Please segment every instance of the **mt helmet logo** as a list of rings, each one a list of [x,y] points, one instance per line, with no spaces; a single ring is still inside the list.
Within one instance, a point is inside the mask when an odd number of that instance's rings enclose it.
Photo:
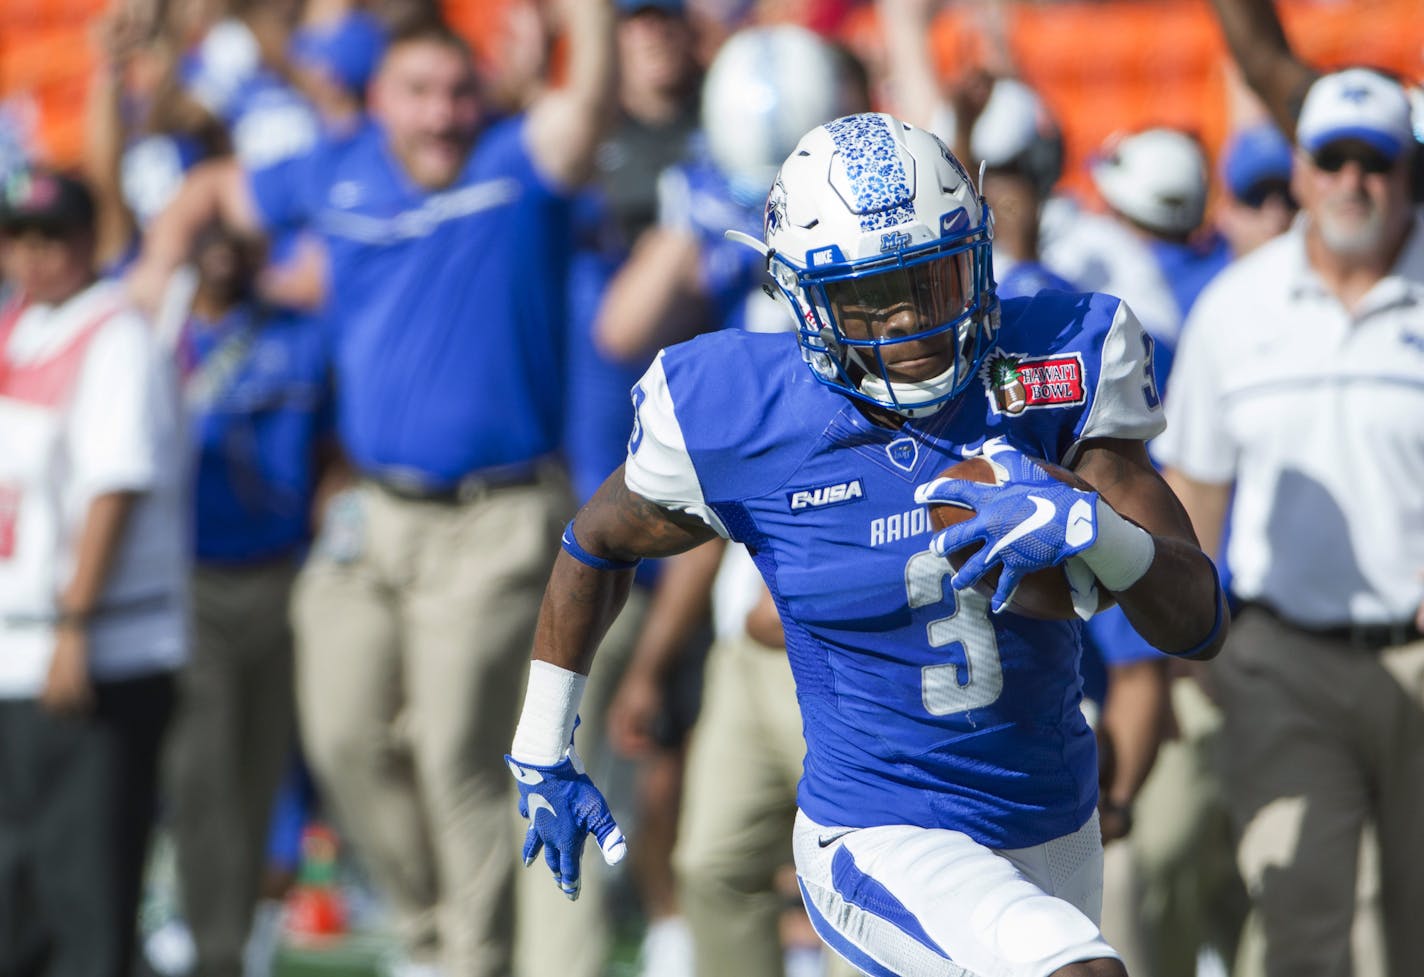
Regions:
[[[907,436],[897,438],[886,446],[886,451],[890,461],[898,468],[908,473],[913,471],[918,460],[918,444],[915,439]]]

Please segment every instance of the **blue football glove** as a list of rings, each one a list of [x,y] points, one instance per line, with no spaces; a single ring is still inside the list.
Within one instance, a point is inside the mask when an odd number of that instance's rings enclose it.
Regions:
[[[517,783],[519,793],[518,812],[531,823],[522,848],[523,863],[530,866],[542,847],[546,862],[561,890],[571,900],[577,900],[581,885],[580,865],[587,834],[594,834],[607,864],[614,865],[622,860],[627,851],[625,837],[614,820],[604,797],[588,776],[574,748],[570,745],[559,763],[547,766],[522,762],[506,754],[505,760]]]
[[[918,487],[914,498],[921,504],[949,504],[973,510],[976,515],[933,536],[929,549],[942,557],[977,541],[984,544],[955,573],[950,582],[957,590],[972,587],[997,564],[1003,568],[990,606],[995,613],[1004,610],[1022,578],[1032,572],[1060,564],[1092,545],[1097,539],[1097,493],[1077,490],[1055,479],[1031,459],[999,437],[984,443],[983,456],[995,470],[996,485],[941,477]]]

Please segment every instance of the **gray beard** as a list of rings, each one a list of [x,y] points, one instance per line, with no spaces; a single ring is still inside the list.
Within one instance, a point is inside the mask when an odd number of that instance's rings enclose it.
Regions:
[[[1345,223],[1324,212],[1316,215],[1316,222],[1322,239],[1332,252],[1343,257],[1365,257],[1377,251],[1383,243],[1386,230],[1384,213],[1376,208],[1362,221]]]

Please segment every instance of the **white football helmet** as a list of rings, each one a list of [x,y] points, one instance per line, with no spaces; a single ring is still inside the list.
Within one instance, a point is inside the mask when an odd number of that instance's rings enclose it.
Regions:
[[[1000,320],[991,260],[992,218],[986,203],[961,164],[938,137],[885,114],[867,113],[837,119],[807,132],[782,166],[765,207],[764,234],[771,277],[794,308],[803,355],[820,381],[850,396],[911,417],[931,414],[965,390],[993,344]],[[948,368],[925,379],[905,379],[891,367],[929,346],[938,346]]]
[[[1200,225],[1206,208],[1208,175],[1205,156],[1199,143],[1185,132],[1166,128],[1153,128],[1122,138],[1110,139],[1106,153],[1090,168],[1092,179],[1105,200],[1115,211],[1150,229],[1171,234],[1186,234]]]
[[[702,84],[701,119],[711,157],[730,183],[734,196],[746,205],[761,207],[779,166],[803,134],[815,126],[842,115],[848,108],[840,58],[829,44],[807,28],[787,25],[745,29],[732,36],[719,50]]]

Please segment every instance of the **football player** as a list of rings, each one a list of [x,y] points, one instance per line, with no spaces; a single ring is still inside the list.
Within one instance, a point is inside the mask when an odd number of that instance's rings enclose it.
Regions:
[[[1104,977],[1126,973],[1097,927],[1101,874],[1094,739],[1079,709],[1079,622],[1029,619],[1010,610],[1013,590],[1027,572],[1072,562],[1078,589],[1110,591],[1147,641],[1186,658],[1213,657],[1229,623],[1217,578],[1177,501],[1149,463],[1143,441],[1163,429],[1150,341],[1123,302],[1108,295],[1053,292],[999,303],[991,269],[992,218],[975,183],[937,137],[884,114],[860,114],[831,121],[805,135],[780,170],[766,206],[763,251],[777,288],[797,317],[795,334],[715,333],[663,351],[632,393],[637,412],[626,461],[568,527],[541,609],[525,706],[508,761],[530,823],[523,858],[543,857],[567,896],[576,897],[584,838],[592,832],[607,860],[622,857],[624,838],[571,746],[580,695],[597,643],[625,594],[637,559],[680,552],[718,535],[747,544],[778,605],[808,742],[794,843],[798,877],[812,921],[827,944],[870,975],[989,974],[1011,977]],[[997,485],[936,478],[936,473],[975,453],[994,464]],[[935,534],[927,516],[931,503],[971,507],[974,517]],[[1072,467],[1097,490],[1079,491],[1049,477],[1034,458]],[[984,545],[956,570],[945,556],[977,540]],[[991,598],[973,586],[994,567],[1001,571]]]

